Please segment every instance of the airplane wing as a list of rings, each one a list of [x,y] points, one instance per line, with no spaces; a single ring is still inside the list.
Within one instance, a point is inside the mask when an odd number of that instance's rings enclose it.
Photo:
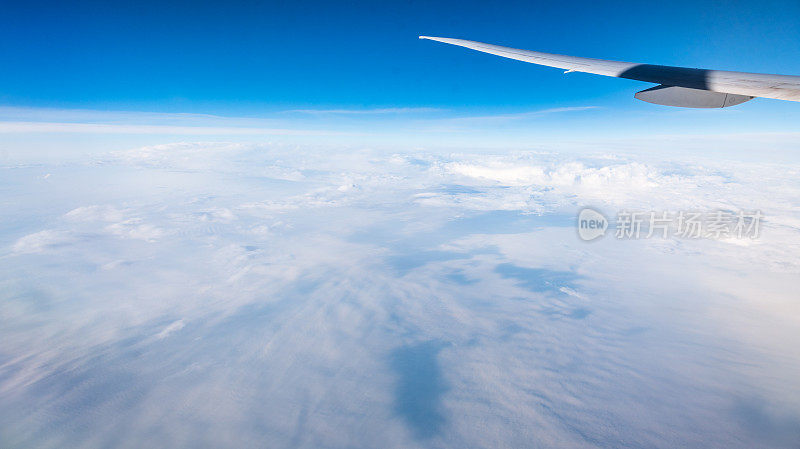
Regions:
[[[677,67],[614,61],[561,55],[517,49],[460,39],[420,36],[420,39],[427,39],[464,47],[483,52],[530,63],[563,69],[565,73],[574,72],[581,72],[656,83],[660,85],[636,93],[635,98],[656,104],[683,107],[708,108],[733,106],[758,97],[770,98],[793,101],[800,101],[800,76],[762,74]]]

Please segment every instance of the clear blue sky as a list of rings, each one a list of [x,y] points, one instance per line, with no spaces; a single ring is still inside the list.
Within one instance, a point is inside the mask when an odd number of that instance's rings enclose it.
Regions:
[[[465,38],[516,47],[574,55],[652,63],[772,73],[800,74],[800,1],[777,1],[573,2],[485,1],[325,2],[311,1],[229,2],[108,2],[6,2],[0,15],[0,105],[11,106],[232,113],[291,107],[346,107],[529,108],[585,104],[634,105],[631,93],[647,86],[641,83],[580,74],[563,75],[560,71],[517,62],[417,39],[418,34]]]

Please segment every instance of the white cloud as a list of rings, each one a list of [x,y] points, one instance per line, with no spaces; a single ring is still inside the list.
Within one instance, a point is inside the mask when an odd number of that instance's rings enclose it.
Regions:
[[[21,254],[32,254],[41,253],[49,249],[53,249],[58,246],[68,244],[73,241],[72,236],[66,232],[54,230],[45,230],[33,233],[20,238],[14,243],[12,249],[14,253]]]
[[[161,331],[156,335],[156,339],[163,339],[176,332],[179,331],[185,327],[185,324],[183,320],[178,320],[173,322],[167,326]]]
[[[287,135],[293,136],[302,135],[332,135],[341,133],[319,130],[243,127],[195,126],[182,126],[131,124],[78,123],[38,122],[28,122],[6,121],[0,123],[0,133],[69,133],[92,134],[131,134],[162,135],[189,135],[194,136],[215,135],[239,135],[254,136]]]
[[[457,162],[446,164],[445,167],[448,172],[478,179],[495,182],[500,184],[522,186],[529,185],[555,187],[581,187],[587,189],[614,187],[630,190],[648,189],[659,186],[664,180],[662,174],[652,167],[636,162],[619,163],[595,167],[586,167],[582,162],[574,161],[560,163],[553,166],[530,165],[529,161],[509,160],[500,161],[496,160],[480,164]]]
[[[535,184],[540,185],[545,183],[547,178],[544,171],[541,167],[521,166],[516,166],[512,164],[500,164],[478,165],[459,163],[450,163],[445,167],[449,172],[475,178],[498,182],[498,183],[514,185],[522,185]]]
[[[222,207],[223,208],[214,208],[200,212],[199,217],[201,221],[209,221],[214,222],[229,223],[233,221],[237,218],[236,216],[230,209]]]
[[[800,352],[788,343],[796,339],[800,236],[798,165],[632,155],[603,150],[599,157],[545,152],[386,152],[347,148],[337,151],[264,144],[186,142],[135,148],[73,166],[46,167],[56,184],[77,176],[87,185],[114,186],[87,192],[66,189],[49,203],[49,191],[36,198],[37,178],[19,175],[30,204],[56,204],[33,219],[19,218],[5,237],[13,251],[0,257],[3,286],[0,302],[0,380],[0,432],[27,446],[152,446],[247,445],[336,447],[525,446],[534,438],[547,446],[688,446],[712,440],[721,447],[782,447],[800,416],[796,375]],[[580,242],[572,225],[577,208],[587,203],[600,203],[608,214],[618,209],[760,208],[767,220],[762,237],[753,242],[662,240]],[[431,419],[414,421],[414,409]],[[48,257],[22,257],[42,251]]]
[[[152,224],[143,222],[141,218],[131,218],[118,223],[114,223],[107,226],[105,230],[114,235],[119,237],[142,240],[150,242],[154,242],[165,234],[163,230]]]
[[[564,107],[552,108],[530,111],[511,113],[484,115],[473,115],[442,119],[442,121],[452,123],[494,123],[501,122],[518,121],[538,118],[546,115],[563,113],[580,112],[601,109],[597,106],[577,106],[575,107]]]
[[[283,111],[289,113],[317,114],[326,115],[371,115],[376,114],[380,115],[389,114],[406,114],[421,113],[442,112],[444,109],[421,107],[412,108],[406,107],[404,108],[382,108],[360,109],[299,109]]]
[[[103,205],[91,205],[76,208],[65,214],[64,217],[72,221],[98,221],[115,222],[123,220],[124,213],[113,206]]]

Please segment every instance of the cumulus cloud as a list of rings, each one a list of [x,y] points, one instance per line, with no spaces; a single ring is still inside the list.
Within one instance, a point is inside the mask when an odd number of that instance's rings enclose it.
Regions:
[[[24,236],[18,239],[13,245],[12,249],[14,253],[21,254],[30,254],[41,253],[49,249],[53,249],[59,246],[67,244],[73,240],[71,235],[67,232],[52,230],[44,230]]]
[[[90,205],[76,208],[68,212],[63,216],[70,221],[97,221],[114,222],[123,220],[124,214],[114,206],[102,205]]]
[[[121,222],[108,225],[105,229],[112,234],[120,237],[150,241],[155,241],[165,233],[162,230],[150,223],[145,223],[140,219],[133,218]]]

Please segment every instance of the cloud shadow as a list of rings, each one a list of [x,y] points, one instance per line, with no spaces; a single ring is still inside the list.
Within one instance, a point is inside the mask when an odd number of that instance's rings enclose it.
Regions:
[[[449,388],[443,378],[440,365],[438,361],[438,354],[446,344],[436,341],[428,341],[422,343],[400,347],[393,351],[390,357],[390,365],[398,376],[398,381],[395,391],[395,411],[408,425],[416,438],[421,439],[429,439],[439,434],[446,421],[442,407],[442,396]]]

